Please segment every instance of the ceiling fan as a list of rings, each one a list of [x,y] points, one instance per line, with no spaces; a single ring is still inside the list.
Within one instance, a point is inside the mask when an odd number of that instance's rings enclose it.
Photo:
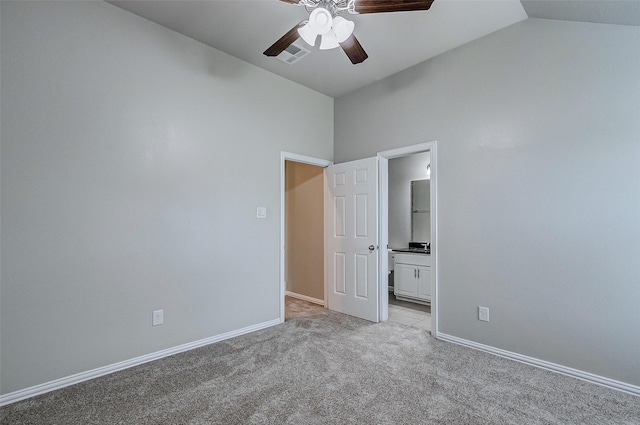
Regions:
[[[317,37],[321,37],[319,49],[324,50],[341,47],[353,64],[361,63],[369,57],[353,33],[354,23],[338,15],[346,11],[352,14],[359,14],[427,10],[431,7],[434,0],[280,0],[287,3],[305,7],[310,15],[308,20],[301,21],[272,45],[264,51],[264,55],[272,57],[280,54],[300,37],[311,46],[315,45]]]

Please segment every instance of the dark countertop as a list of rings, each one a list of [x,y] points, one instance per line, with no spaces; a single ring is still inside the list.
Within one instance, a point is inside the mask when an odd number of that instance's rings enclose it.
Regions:
[[[413,253],[426,255],[430,255],[430,250],[429,250],[422,248],[403,248],[399,249],[392,249],[393,252],[406,253]]]

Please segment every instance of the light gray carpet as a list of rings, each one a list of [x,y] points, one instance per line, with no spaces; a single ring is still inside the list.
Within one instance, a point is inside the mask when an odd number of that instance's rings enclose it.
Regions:
[[[291,319],[281,325],[146,364],[4,407],[0,411],[0,424],[383,424],[640,424],[640,398],[431,338],[425,331],[396,323],[374,324],[293,300],[288,309]]]

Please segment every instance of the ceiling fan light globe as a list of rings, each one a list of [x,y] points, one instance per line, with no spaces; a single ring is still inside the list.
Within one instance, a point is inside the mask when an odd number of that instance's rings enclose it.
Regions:
[[[298,29],[298,32],[300,36],[305,42],[311,46],[315,46],[315,42],[318,34],[312,29],[309,23],[307,23],[302,27]]]
[[[337,38],[337,42],[341,43],[345,41],[350,37],[354,30],[355,25],[354,22],[346,20],[347,19],[338,16],[333,19],[333,30],[335,33]]]
[[[339,43],[335,33],[332,29],[330,31],[323,35],[322,35],[321,39],[320,50],[327,50],[339,47]]]
[[[330,12],[326,8],[318,7],[311,12],[309,20],[309,24],[314,31],[318,34],[323,35],[330,31],[333,23],[333,19]]]

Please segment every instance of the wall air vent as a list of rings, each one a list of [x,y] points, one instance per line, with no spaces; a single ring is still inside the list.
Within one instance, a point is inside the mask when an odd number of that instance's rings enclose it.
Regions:
[[[278,59],[288,64],[292,64],[298,61],[310,53],[310,51],[294,43],[287,47],[284,51],[277,56],[277,60]]]

